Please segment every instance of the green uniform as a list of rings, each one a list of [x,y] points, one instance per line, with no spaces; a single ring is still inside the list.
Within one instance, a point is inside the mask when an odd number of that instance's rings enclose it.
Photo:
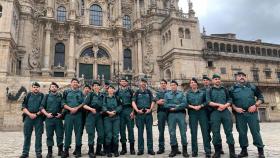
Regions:
[[[186,106],[186,98],[182,91],[169,91],[169,92],[165,94],[164,98],[165,102],[164,107],[167,111],[168,109],[168,126],[170,137],[170,145],[173,146],[178,146],[176,135],[176,125],[178,124],[180,132],[181,138],[181,142],[183,146],[186,146],[187,145],[186,126],[186,120],[185,122],[186,112],[185,110]],[[175,111],[170,111],[171,108],[175,108]]]
[[[206,99],[205,92],[201,90],[198,90],[195,92],[191,90],[189,90],[186,95],[187,105],[199,106],[203,106],[202,107],[201,109],[197,111],[193,109],[189,108],[188,110],[190,127],[191,132],[192,150],[193,153],[197,153],[198,152],[197,137],[197,133],[198,123],[200,124],[201,130],[202,135],[203,139],[204,150],[205,152],[210,154],[211,153],[211,149],[209,133],[208,134],[209,128],[209,121],[207,116],[206,103]]]
[[[216,109],[215,108],[211,114],[211,128],[213,135],[213,144],[216,146],[221,146],[222,140],[221,141],[220,128],[221,124],[223,124],[224,131],[226,135],[227,143],[227,144],[232,145],[234,144],[234,140],[232,132],[233,124],[231,114],[227,107],[224,111],[219,111]],[[226,88],[222,86],[218,87],[212,87],[207,91],[206,95],[207,105],[210,102],[220,103],[221,104],[232,103],[231,99]]]
[[[109,116],[105,114],[104,119],[104,129],[106,134],[105,139],[105,144],[109,145],[113,139],[113,144],[117,145],[119,141],[120,123],[120,121],[119,114],[122,109],[122,107],[118,104],[120,104],[116,96],[109,96],[109,95],[104,98],[103,103],[102,111],[105,113],[107,111],[115,111],[116,113],[116,115],[112,117],[109,117]]]
[[[38,116],[34,119],[32,119],[28,116],[24,114],[25,117],[24,122],[23,130],[24,134],[24,138],[23,153],[21,154],[28,156],[29,154],[31,139],[33,128],[35,129],[35,149],[36,155],[40,155],[42,152],[42,142],[43,126],[44,126],[43,121],[43,116]],[[41,102],[44,96],[42,93],[35,94],[30,92],[27,95],[24,99],[22,106],[23,110],[25,108],[31,113],[38,113],[40,110]]]
[[[164,141],[165,143],[164,135],[165,127],[167,120],[168,113],[167,113],[166,109],[164,109],[163,105],[158,105],[157,108],[158,127],[159,133],[159,149],[165,150],[163,149],[165,149],[165,145]],[[164,95],[169,91],[166,90],[160,90],[156,93],[155,102],[156,102],[161,99],[164,99]]]
[[[68,150],[71,144],[72,138],[72,132],[74,127],[76,146],[81,146],[82,144],[81,140],[82,132],[82,113],[80,110],[74,114],[69,113],[71,112],[66,112],[64,125],[65,129],[65,141],[64,146],[65,144],[65,149]],[[63,95],[64,99],[64,101],[63,105],[67,105],[72,108],[77,107],[81,104],[83,103],[83,96],[82,91],[69,89],[70,90],[65,90]]]
[[[126,138],[126,126],[128,130],[128,138],[130,143],[134,143],[134,119],[131,119],[130,116],[133,110],[132,106],[132,102],[133,92],[131,89],[127,88],[123,89],[121,88],[116,92],[116,96],[122,101],[122,110],[120,114],[120,130],[121,140],[120,138],[121,143],[126,143],[127,139]]]
[[[147,141],[147,145],[148,151],[153,151],[153,134],[152,129],[153,119],[151,111],[150,113],[146,114],[136,114],[136,125],[138,129],[138,149],[141,153],[142,152],[144,151],[144,140],[143,136],[144,130],[145,125],[146,125]],[[150,90],[146,89],[143,91],[140,89],[136,91],[133,97],[133,101],[136,103],[137,107],[139,110],[150,109],[153,99],[152,93]]]
[[[255,105],[256,101],[255,97],[259,100],[264,101],[263,95],[262,95],[260,90],[254,85],[249,83],[248,83],[244,85],[238,84],[236,84],[230,88],[230,95],[232,98],[233,104],[237,107],[244,109],[246,111],[243,113],[235,113],[236,119],[236,126],[237,130],[239,133],[239,141],[241,148],[248,147],[248,139],[247,135],[248,127],[249,126],[253,139],[253,144],[259,148],[263,148],[264,146],[261,136],[259,123],[258,112],[250,113],[248,112],[248,108],[253,105]]]
[[[56,139],[57,145],[58,147],[63,145],[63,137],[64,131],[63,122],[62,118],[58,118],[54,117],[52,118],[46,118],[45,122],[46,124],[47,143],[47,146],[53,146],[54,144],[53,138],[54,134],[54,131],[56,134]],[[51,93],[45,95],[44,100],[43,98],[41,109],[45,109],[47,113],[52,113],[53,116],[55,116],[59,113],[61,113],[63,108],[63,103],[62,105],[63,99],[62,94],[58,93],[53,93],[49,92]]]
[[[208,121],[208,127],[209,125],[208,132],[208,136],[211,142],[212,137],[211,139],[211,119],[210,119],[212,111],[213,111],[213,108],[206,104],[206,107],[205,108]],[[204,92],[205,94],[205,100],[206,98],[206,94],[207,90],[211,88],[210,86],[207,87],[205,86],[200,89],[200,90]]]
[[[93,114],[92,112],[88,112],[86,119],[86,123],[85,123],[87,134],[88,132],[88,144],[90,145],[94,145],[95,131],[96,129],[98,137],[97,138],[97,144],[102,145],[104,142],[104,131],[102,115],[101,116],[103,98],[100,93],[90,92],[87,96],[84,101],[84,104],[89,106],[90,107],[95,109],[97,113]]]

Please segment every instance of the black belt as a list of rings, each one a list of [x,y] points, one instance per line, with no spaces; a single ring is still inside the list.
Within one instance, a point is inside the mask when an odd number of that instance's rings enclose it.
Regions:
[[[186,111],[184,110],[181,110],[177,111],[167,111],[170,113],[186,113]]]

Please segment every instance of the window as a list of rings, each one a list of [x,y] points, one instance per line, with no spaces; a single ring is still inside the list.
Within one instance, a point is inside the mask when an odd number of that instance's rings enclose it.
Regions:
[[[54,62],[54,66],[62,66],[63,68],[65,61],[65,45],[62,43],[58,43],[55,45],[55,49]]]
[[[272,56],[272,50],[271,49],[267,49],[267,54],[268,56]]]
[[[271,77],[271,70],[268,68],[267,67],[264,71],[266,78],[266,79],[270,79]]]
[[[280,50],[278,50],[278,57],[280,57]]]
[[[273,51],[273,56],[276,57],[278,56],[277,51],[275,48]]]
[[[227,51],[228,52],[232,52],[232,48],[230,44],[227,44],[227,49],[226,47]]]
[[[130,30],[131,28],[131,20],[129,16],[125,15],[123,18],[123,25],[126,29]]]
[[[184,33],[183,28],[179,28],[178,30],[179,36],[179,38],[184,38]]]
[[[244,53],[244,49],[243,46],[239,46],[239,53]]]
[[[250,54],[250,51],[249,46],[245,46],[245,52],[246,54]]]
[[[221,52],[225,52],[225,45],[226,44],[222,43],[220,45],[220,50]]]
[[[277,77],[280,84],[280,72],[277,72]]]
[[[234,53],[238,52],[237,47],[237,45],[233,45],[233,51]]]
[[[124,54],[124,62],[123,69],[126,70],[132,70],[132,54],[130,49],[125,49],[124,52],[123,56]]]
[[[208,61],[207,63],[207,67],[212,68],[214,67],[213,62],[214,61]]]
[[[61,6],[57,8],[57,20],[60,22],[65,22],[66,20],[66,11],[65,7]]]
[[[0,19],[2,16],[2,5],[0,5]]]
[[[256,83],[257,82],[259,81],[259,77],[258,70],[252,70],[253,75],[253,79]]]
[[[207,42],[207,48],[210,50],[214,49],[213,48],[212,42]]]
[[[219,44],[218,43],[214,43],[214,51],[219,51]]]
[[[54,77],[64,77],[64,72],[54,72],[53,76],[54,74]]]
[[[256,53],[257,55],[261,55],[261,51],[259,47],[256,48]]]
[[[250,49],[252,55],[255,55],[256,53],[255,49],[256,48],[252,47]]]
[[[99,48],[99,50],[97,52],[97,58],[107,58],[108,60],[109,56],[108,53],[103,49]]]
[[[90,9],[90,24],[93,25],[98,26],[102,26],[102,9],[99,5],[95,5],[95,4],[91,6]]]
[[[221,70],[221,74],[226,74],[226,68],[225,67],[221,67],[220,70]]]
[[[262,50],[261,53],[262,51],[262,56],[266,56],[266,49],[264,48],[260,49]]]
[[[168,40],[171,40],[171,31],[169,29],[168,34],[168,38],[169,36]]]
[[[94,54],[91,46],[90,48],[88,48],[83,51],[80,56],[83,57],[94,57]]]
[[[191,38],[191,34],[189,29],[185,29],[185,37],[186,39],[190,39]]]

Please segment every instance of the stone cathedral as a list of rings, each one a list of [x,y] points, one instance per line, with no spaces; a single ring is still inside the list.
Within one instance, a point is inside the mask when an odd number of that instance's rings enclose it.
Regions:
[[[0,130],[11,130],[18,129],[22,126],[20,104],[23,97],[30,87],[32,82],[37,81],[41,84],[42,91],[47,92],[50,82],[55,81],[61,86],[67,87],[71,78],[75,77],[87,80],[97,79],[102,80],[110,80],[115,83],[121,77],[126,77],[133,81],[143,77],[148,78],[151,88],[157,87],[160,79],[164,78],[168,80],[175,79],[184,87],[184,83],[192,77],[196,77],[201,80],[203,75],[210,76],[214,73],[219,73],[225,85],[231,85],[234,81],[236,71],[245,71],[250,81],[258,85],[265,95],[265,102],[260,109],[259,114],[261,121],[273,121],[280,120],[280,89],[280,45],[262,42],[262,40],[248,41],[236,38],[236,35],[231,33],[207,35],[205,29],[201,32],[199,21],[195,14],[190,0],[186,5],[189,13],[184,13],[178,6],[178,0],[0,0],[0,84],[1,88],[0,95]]]

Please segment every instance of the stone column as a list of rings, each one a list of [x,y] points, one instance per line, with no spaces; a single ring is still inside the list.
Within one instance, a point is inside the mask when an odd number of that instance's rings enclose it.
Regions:
[[[118,62],[119,66],[118,64],[120,73],[120,75],[122,71],[123,73],[123,64],[124,66],[123,59],[123,49],[122,36],[122,32],[123,31],[119,30],[118,35],[118,58],[119,64]]]
[[[141,37],[141,33],[138,33],[137,36],[138,36],[137,39],[137,49],[138,63],[138,70],[139,76],[142,75],[143,75],[142,59],[143,58],[142,55],[142,48]]]
[[[51,40],[50,37],[50,33],[52,25],[52,23],[48,22],[46,24],[45,31],[46,29],[45,40],[45,45],[44,60],[44,66],[42,70],[42,76],[49,76],[50,68],[49,61],[50,63],[50,54],[51,48],[50,44]]]
[[[70,25],[69,34],[70,32],[69,43],[69,49],[68,60],[67,75],[69,77],[74,77],[75,71],[75,56],[74,58],[75,50],[75,27],[74,25]]]

